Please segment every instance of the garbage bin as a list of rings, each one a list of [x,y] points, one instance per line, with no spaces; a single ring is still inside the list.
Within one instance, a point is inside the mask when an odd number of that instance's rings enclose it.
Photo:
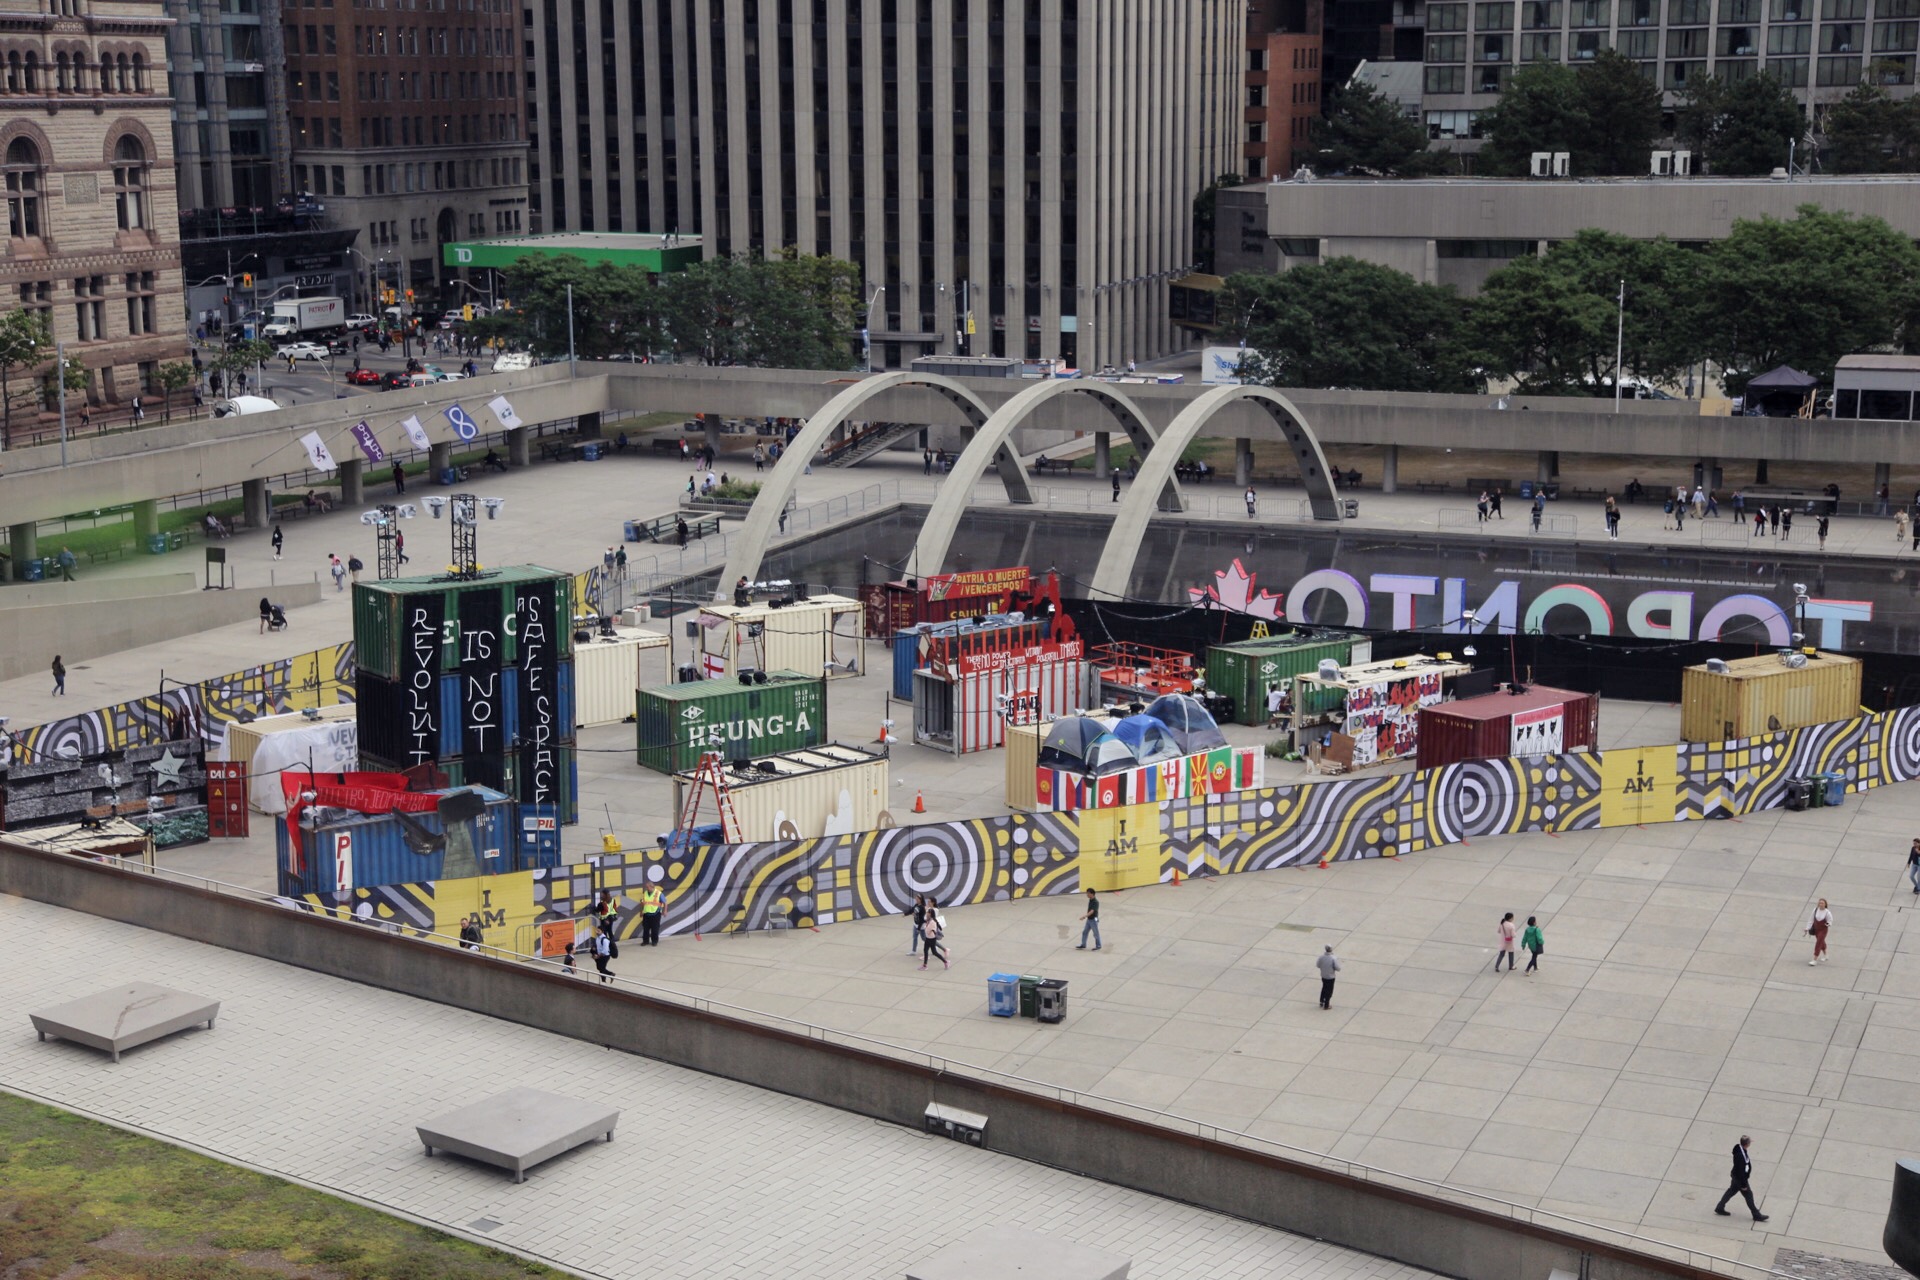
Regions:
[[[1814,776],[1814,790],[1820,797],[1822,806],[1839,806],[1843,804],[1846,793],[1846,780],[1842,774],[1831,772],[1822,772]]]
[[[1359,513],[1359,500],[1352,498],[1343,499],[1344,518],[1350,519],[1357,518]]]
[[[631,543],[640,541],[640,534],[635,521],[625,521],[623,527],[623,533],[624,541]]]
[[[1784,807],[1791,811],[1803,811],[1810,807],[1813,787],[1807,778],[1792,778],[1786,782]]]
[[[588,461],[600,460],[602,456],[603,444],[598,441],[583,442],[582,451],[582,459]]]
[[[1047,1023],[1058,1023],[1064,1020],[1067,1007],[1067,980],[1044,980],[1038,986],[1037,992],[1039,1005],[1038,1020]]]
[[[1823,807],[1825,800],[1825,789],[1817,775],[1809,775],[1803,780],[1807,788],[1807,808],[1818,808]]]
[[[988,977],[988,1011],[991,1016],[1002,1017],[1014,1017],[1019,1010],[1020,982],[1018,975],[996,973]]]
[[[167,538],[164,533],[155,533],[148,536],[147,541],[147,550],[150,554],[157,555],[164,554],[168,551]]]
[[[43,580],[46,562],[41,558],[30,558],[22,561],[23,580],[29,582],[38,582]]]
[[[1037,989],[1044,979],[1036,975],[1023,975],[1018,978],[1018,993],[1019,1015],[1024,1018],[1034,1018],[1038,1016],[1038,1002]]]

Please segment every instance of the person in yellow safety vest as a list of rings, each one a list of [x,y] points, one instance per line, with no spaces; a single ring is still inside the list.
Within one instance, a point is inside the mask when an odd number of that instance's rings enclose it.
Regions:
[[[657,945],[664,904],[664,893],[658,885],[647,885],[639,893],[642,929],[642,945]]]

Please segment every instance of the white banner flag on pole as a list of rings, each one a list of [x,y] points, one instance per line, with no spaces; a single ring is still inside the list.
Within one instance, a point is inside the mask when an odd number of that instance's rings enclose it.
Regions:
[[[417,415],[410,415],[401,424],[411,443],[416,449],[425,450],[431,448],[431,441],[425,429]]]
[[[499,396],[489,402],[488,406],[502,425],[510,429],[519,428],[522,423],[511,403],[503,396]]]
[[[329,450],[317,431],[312,431],[303,436],[300,442],[306,451],[313,469],[330,472],[336,469],[336,464]]]

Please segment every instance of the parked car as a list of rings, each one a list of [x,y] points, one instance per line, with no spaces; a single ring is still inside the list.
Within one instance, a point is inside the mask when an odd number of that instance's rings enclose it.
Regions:
[[[324,360],[331,354],[326,346],[318,342],[304,341],[284,345],[276,348],[275,354],[277,359],[314,360]]]
[[[382,374],[374,370],[361,368],[351,371],[346,377],[347,384],[361,386],[380,386],[384,384],[384,379]]]

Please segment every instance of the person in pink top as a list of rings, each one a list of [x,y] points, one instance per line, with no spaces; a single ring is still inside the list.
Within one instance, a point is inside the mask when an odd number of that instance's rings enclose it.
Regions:
[[[1513,971],[1516,961],[1516,941],[1517,929],[1513,912],[1506,912],[1498,926],[1499,945],[1494,966],[1496,972],[1500,971],[1502,958],[1506,963],[1507,971]]]

